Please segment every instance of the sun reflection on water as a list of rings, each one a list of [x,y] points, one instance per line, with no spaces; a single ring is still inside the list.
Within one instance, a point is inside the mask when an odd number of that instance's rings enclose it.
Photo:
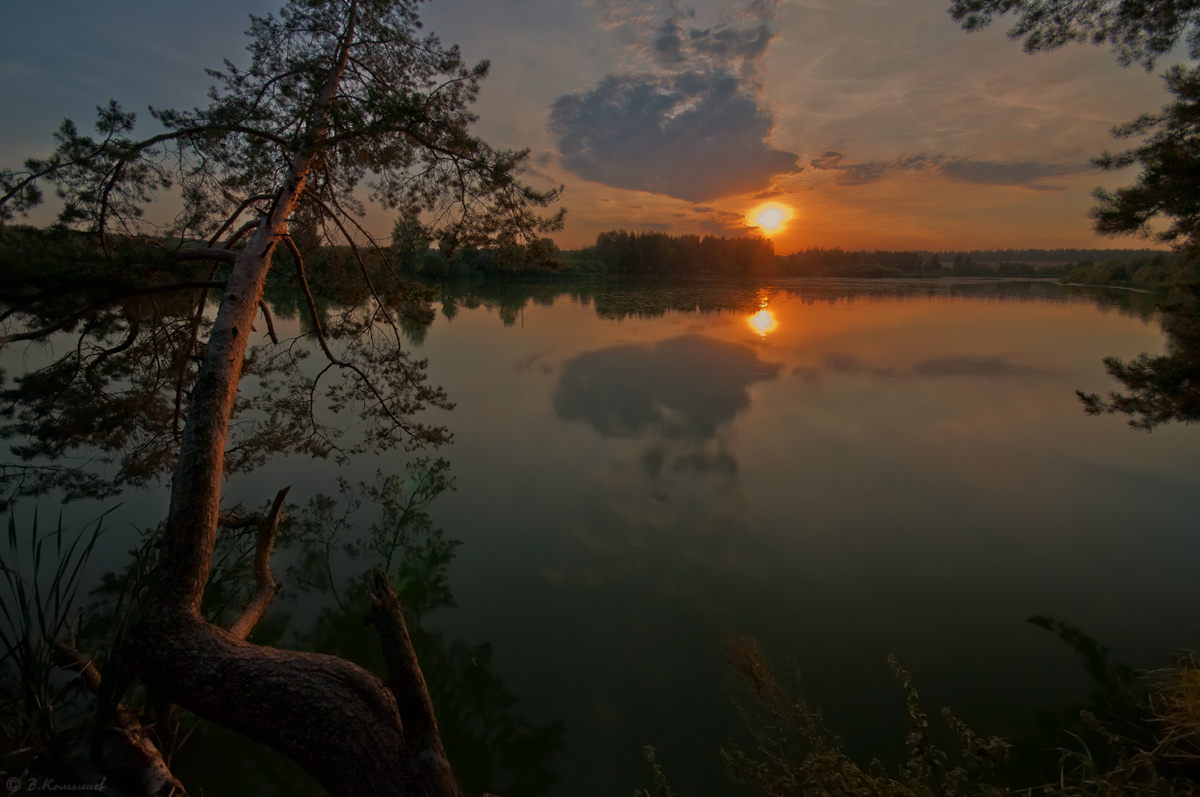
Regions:
[[[773,314],[769,309],[764,308],[748,318],[749,325],[761,336],[765,336],[777,328],[778,323]]]

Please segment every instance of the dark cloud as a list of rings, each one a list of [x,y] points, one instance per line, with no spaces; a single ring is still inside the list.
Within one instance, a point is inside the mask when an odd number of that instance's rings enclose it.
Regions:
[[[556,412],[564,420],[585,422],[606,437],[635,437],[653,433],[667,439],[704,440],[715,436],[719,428],[750,406],[749,385],[757,381],[776,378],[780,366],[760,361],[754,349],[701,336],[686,336],[648,345],[621,345],[584,353],[563,364],[553,401]]]
[[[1073,175],[1089,171],[1093,168],[1087,164],[1061,164],[1030,162],[1011,162],[981,161],[961,159],[947,161],[941,165],[941,173],[951,179],[971,183],[995,185],[1011,185],[1022,186],[1039,190],[1064,190],[1061,188],[1044,184],[1040,181],[1050,177]]]
[[[693,213],[697,215],[691,221],[704,231],[717,235],[744,235],[755,231],[747,222],[744,215],[732,212],[719,210],[705,206],[692,207]]]
[[[878,182],[895,173],[914,172],[931,172],[950,180],[975,184],[1016,186],[1037,190],[1064,190],[1060,187],[1042,182],[1047,178],[1077,174],[1088,171],[1091,167],[1085,163],[1063,164],[1022,161],[987,161],[939,156],[915,155],[888,161],[850,162],[842,152],[829,150],[809,162],[815,170],[836,172],[836,183],[849,186]]]
[[[664,21],[657,31],[651,46],[655,59],[665,67],[674,67],[684,64],[704,63],[708,68],[752,70],[764,57],[771,42],[777,37],[766,24],[750,25],[725,24],[704,29],[683,26],[680,22],[692,15],[678,14]]]
[[[687,445],[680,447],[667,445],[660,441],[649,445],[642,455],[642,463],[648,476],[652,479],[659,479],[669,474],[695,473],[700,474],[715,474],[733,477],[738,471],[738,464],[736,458],[722,447]]]
[[[775,175],[800,171],[795,154],[771,148],[766,141],[773,127],[772,115],[760,108],[754,96],[745,91],[738,78],[729,73],[687,72],[665,76],[647,74],[607,77],[591,91],[563,96],[553,104],[549,128],[556,140],[563,165],[579,176],[614,187],[647,191],[692,201],[705,201],[763,189]]]
[[[563,95],[552,105],[549,126],[565,168],[586,179],[620,188],[649,191],[691,201],[701,201],[765,190],[775,175],[801,172],[796,154],[771,147],[768,142],[775,124],[771,111],[760,103],[756,74],[775,35],[770,26],[779,0],[756,0],[734,17],[704,28],[694,24],[695,12],[680,10],[675,3],[600,3],[609,23],[626,30],[632,38],[628,46],[644,62],[644,71],[608,75],[589,90]]]
[[[862,162],[856,163],[848,162],[844,154],[835,150],[830,150],[811,160],[810,164],[814,169],[824,171],[833,171],[837,173],[837,182],[843,185],[860,185],[879,181],[890,173],[899,172],[924,171],[932,167],[937,168],[937,160],[924,156],[913,156],[886,162]]]
[[[631,49],[645,53],[653,60],[667,67],[704,62],[709,68],[733,68],[753,70],[764,57],[770,44],[777,36],[769,24],[775,21],[778,7],[787,0],[755,0],[719,22],[702,26],[697,23],[698,15],[694,9],[681,7],[676,0],[594,0],[607,26],[624,30],[629,37],[628,43]]]
[[[895,369],[868,365],[852,355],[837,352],[824,355],[817,365],[799,366],[793,368],[792,373],[798,376],[807,382],[818,381],[823,374],[863,374],[880,378],[893,378],[897,375]]]

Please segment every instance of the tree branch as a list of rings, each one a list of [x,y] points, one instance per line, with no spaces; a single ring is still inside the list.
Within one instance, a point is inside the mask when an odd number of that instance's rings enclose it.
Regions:
[[[229,629],[230,634],[240,640],[245,640],[271,603],[281,587],[274,580],[270,571],[269,560],[282,508],[290,487],[285,487],[277,493],[268,516],[261,522],[257,539],[254,566],[254,573],[257,587],[255,595],[240,617]]]
[[[263,314],[269,336],[273,344],[278,345],[280,341],[274,327],[273,317],[268,305],[265,300],[260,302],[260,308]]]
[[[250,197],[243,201],[237,208],[218,229],[209,240],[208,247],[214,248],[222,235],[250,205],[257,201],[262,201],[274,199],[276,195],[264,194],[258,194]]]
[[[257,227],[260,223],[260,219],[253,219],[246,222],[232,235],[230,239],[223,248],[225,250],[231,250],[234,245],[249,231]]]
[[[379,309],[399,339],[399,332],[386,306],[377,292],[368,272],[366,265],[355,241],[338,217],[314,192],[309,191],[305,194],[318,204],[321,209],[325,212],[338,228],[347,242],[359,266],[360,272]],[[337,209],[350,218],[332,196],[331,200]],[[360,225],[351,218],[350,220],[365,234]],[[375,241],[368,236],[373,246]]]
[[[320,347],[331,365],[351,371],[357,375],[367,389],[374,397],[381,411],[389,420],[394,428],[410,432],[411,427],[398,418],[379,389],[367,374],[359,367],[334,355],[329,346],[320,322],[319,313],[305,275],[302,256],[289,234],[282,237],[296,263],[298,278]]]
[[[199,125],[157,135],[139,142],[129,145],[128,151],[118,158],[114,164],[110,178],[106,180],[99,199],[100,207],[95,230],[101,235],[102,244],[110,196],[117,185],[125,166],[144,151],[161,143],[195,135],[208,134],[219,132],[232,133],[241,133],[249,136],[263,138],[281,146],[285,152],[289,150],[290,144],[287,140],[270,132],[238,124],[219,124],[215,125]]]
[[[24,191],[27,186],[34,183],[39,179],[58,170],[70,165],[74,165],[79,161],[71,161],[67,162],[57,161],[50,161],[46,168],[36,172],[31,173],[16,182],[10,190],[0,197],[0,207],[9,201],[8,200]]]

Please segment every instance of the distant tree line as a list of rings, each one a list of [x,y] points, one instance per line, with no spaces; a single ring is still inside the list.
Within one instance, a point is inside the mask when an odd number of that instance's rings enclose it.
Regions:
[[[838,248],[829,249],[811,248],[779,258],[778,274],[786,276],[873,277],[897,276],[935,272],[941,270],[937,260],[922,252],[864,251],[849,251]]]
[[[647,277],[833,277],[866,278],[914,276],[1063,277],[1075,266],[1159,255],[1155,250],[1019,249],[952,251],[908,250],[851,250],[813,247],[790,255],[776,255],[771,239],[759,236],[673,235],[664,232],[615,230],[600,233],[592,246],[563,252],[548,237],[532,247],[464,248],[445,250],[425,234],[419,224],[399,221],[392,234],[392,256],[400,272],[430,280],[485,278],[501,276],[588,275]]]
[[[1064,278],[1063,282],[1090,285],[1124,287],[1155,291],[1166,291],[1174,285],[1183,283],[1195,284],[1198,276],[1197,261],[1182,254],[1166,252],[1155,252],[1117,260],[1097,262],[1083,261],[1075,265]]]
[[[769,275],[775,271],[776,260],[773,243],[767,238],[753,236],[728,238],[710,235],[701,236],[692,234],[675,236],[659,232],[630,232],[619,230],[599,233],[595,245],[571,254],[573,262],[581,267],[615,275],[646,276],[682,276],[703,275],[735,277]]]
[[[1008,249],[974,250],[961,252],[964,257],[969,257],[974,261],[1009,263],[1060,263],[1088,261],[1099,262],[1130,257],[1138,255],[1152,255],[1159,251],[1151,249],[1073,249],[1069,248],[1051,249]]]
[[[622,230],[601,233],[592,247],[558,253],[567,271],[627,276],[813,276],[861,278],[946,275],[965,276],[1062,277],[1077,263],[1097,263],[1135,256],[1150,257],[1160,253],[1153,250],[1017,249],[946,252],[923,250],[900,251],[811,248],[789,255],[776,255],[770,239],[754,236],[726,238],[721,236],[675,235],[659,232],[629,232]]]

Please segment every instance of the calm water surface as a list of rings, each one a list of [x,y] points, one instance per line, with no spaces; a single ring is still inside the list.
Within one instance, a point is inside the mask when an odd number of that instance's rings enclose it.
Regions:
[[[415,348],[458,407],[444,418],[455,439],[443,452],[458,487],[430,504],[430,519],[461,544],[444,570],[457,607],[436,609],[421,621],[459,661],[446,671],[466,684],[480,666],[503,690],[461,688],[463,704],[438,710],[471,713],[470,699],[509,694],[530,729],[561,721],[563,735],[530,740],[524,754],[556,775],[553,787],[526,786],[531,794],[624,795],[647,782],[640,747],[652,743],[682,795],[731,795],[720,769],[718,746],[738,729],[719,645],[729,632],[756,636],[774,659],[795,655],[810,695],[854,752],[887,757],[904,738],[903,698],[884,662],[891,652],[911,671],[932,709],[949,702],[982,731],[1028,731],[1036,709],[1058,706],[1089,687],[1069,649],[1025,618],[1048,614],[1084,628],[1130,664],[1157,664],[1174,648],[1196,643],[1200,629],[1199,429],[1179,425],[1138,433],[1117,417],[1086,418],[1074,392],[1111,390],[1101,358],[1162,352],[1165,338],[1154,319],[1111,306],[1114,298],[1045,284],[1018,286],[793,282],[766,287],[614,288],[568,292],[538,287],[539,298],[457,292]],[[411,454],[360,457],[347,466],[290,458],[229,481],[229,498],[258,504],[285,483],[300,504],[318,492],[334,494],[338,476],[353,482],[402,471]],[[331,599],[285,593],[271,617],[296,628],[335,605]],[[185,766],[254,769],[240,745],[198,744]],[[165,511],[162,493],[126,499],[124,522],[153,522]],[[334,572],[353,567],[335,556]]]

